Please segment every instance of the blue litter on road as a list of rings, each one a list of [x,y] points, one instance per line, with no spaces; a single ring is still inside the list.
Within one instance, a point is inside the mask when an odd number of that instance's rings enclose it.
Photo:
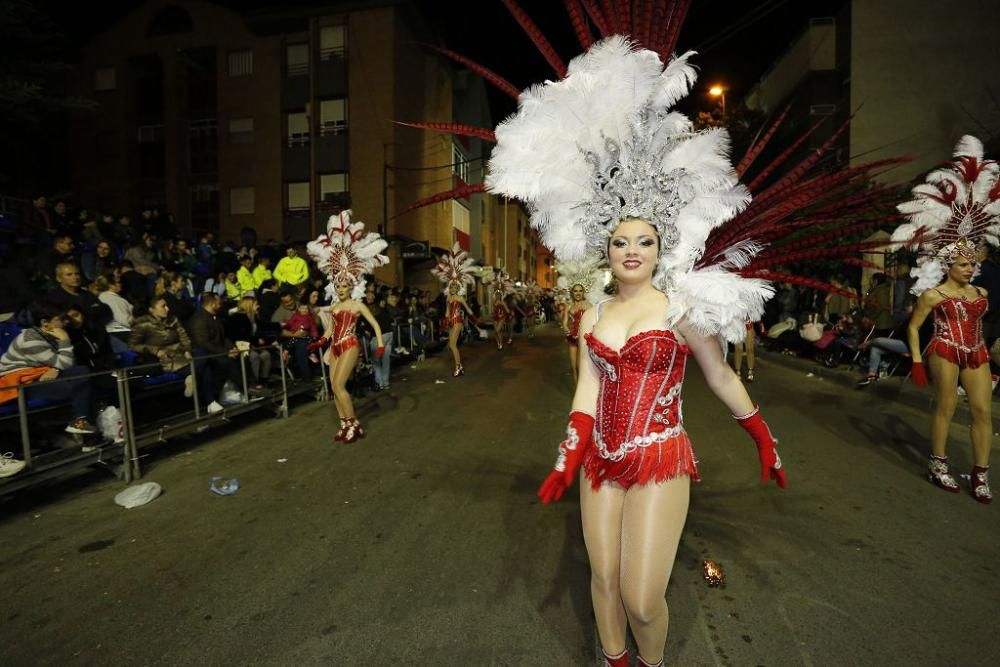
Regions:
[[[210,480],[210,491],[221,496],[227,496],[234,495],[239,489],[239,480],[235,478],[227,479],[220,477],[212,477]]]

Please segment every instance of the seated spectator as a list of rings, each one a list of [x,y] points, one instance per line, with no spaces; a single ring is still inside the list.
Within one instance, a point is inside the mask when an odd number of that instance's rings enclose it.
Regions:
[[[79,268],[74,263],[63,263],[56,266],[55,277],[57,286],[45,294],[44,299],[59,307],[63,313],[71,307],[75,307],[83,313],[90,327],[104,329],[105,324],[111,317],[111,310],[89,291],[81,288],[81,276]]]
[[[218,313],[222,306],[222,299],[214,293],[204,293],[201,298],[201,306],[187,323],[187,328],[194,350],[197,371],[199,375],[199,387],[211,413],[220,411],[224,408],[219,401],[226,381],[230,381],[237,387],[242,387],[242,372],[236,361],[239,353],[237,348],[226,336],[223,324],[218,318]]]
[[[75,224],[68,215],[66,202],[60,199],[56,201],[55,205],[50,213],[51,221],[57,235],[65,235],[73,238],[77,237]]]
[[[34,300],[35,290],[30,279],[31,274],[30,259],[14,245],[10,245],[0,258],[0,283],[3,287],[0,291],[0,313],[18,313],[25,310]]]
[[[261,253],[257,257],[258,264],[253,268],[252,275],[254,290],[259,292],[264,282],[274,279],[270,270],[271,260],[270,255]]]
[[[121,215],[116,222],[111,225],[111,238],[119,247],[128,248],[140,240],[139,231],[131,224],[131,218],[127,215]]]
[[[120,264],[119,279],[122,285],[122,296],[132,303],[133,306],[141,310],[145,308],[149,302],[149,298],[150,294],[147,285],[146,277],[134,270],[134,266],[131,260],[124,259]]]
[[[260,317],[260,307],[255,297],[251,296],[243,296],[238,305],[238,310],[227,318],[225,325],[225,330],[229,339],[235,342],[249,363],[249,368],[254,381],[255,388],[260,389],[270,373],[272,359],[269,350],[263,349],[249,349],[255,347],[262,347],[266,345],[266,341],[260,335],[258,324]]]
[[[164,271],[160,276],[154,289],[154,296],[162,296],[166,301],[172,314],[184,323],[194,314],[197,306],[189,289],[189,281],[181,274],[171,271]]]
[[[146,276],[153,276],[162,269],[157,260],[155,252],[156,238],[148,234],[143,234],[141,240],[129,247],[125,254],[125,258],[131,261],[135,270],[139,273]]]
[[[55,401],[70,400],[73,410],[73,417],[64,430],[72,434],[92,434],[96,432],[93,422],[95,412],[89,377],[78,377],[91,373],[89,368],[77,365],[70,336],[66,329],[63,311],[58,305],[41,301],[31,308],[32,316],[37,325],[21,332],[0,359],[0,374],[8,387],[31,382],[25,390],[27,398]],[[53,383],[47,382],[58,378],[75,378],[68,381]]]
[[[310,380],[312,375],[307,346],[310,340],[309,333],[301,330],[288,330],[281,326],[279,337],[285,348],[294,356],[300,380]],[[270,322],[282,325],[293,317],[299,308],[294,293],[288,290],[280,292],[280,303],[273,313]]]
[[[85,314],[75,305],[66,310],[64,320],[73,348],[76,365],[88,368],[90,372],[95,373],[114,370],[117,366],[116,353],[110,337],[103,326],[92,326],[86,320]],[[105,380],[104,388],[112,386],[106,382],[109,378],[94,378],[94,380]]]
[[[239,293],[237,300],[243,296],[254,295],[254,291],[256,287],[252,269],[254,261],[252,256],[247,254],[240,257],[240,263],[241,265],[236,274],[236,281],[238,285]]]
[[[61,235],[53,238],[51,247],[41,252],[35,259],[35,267],[36,279],[44,290],[52,289],[55,285],[54,279],[57,267],[61,264],[69,263],[73,264],[77,263],[74,256],[75,244],[69,236]]]
[[[290,245],[286,250],[286,256],[282,258],[274,269],[273,276],[280,286],[286,285],[296,287],[308,281],[309,277],[309,269],[305,260],[299,256],[296,248]]]
[[[227,273],[225,271],[215,272],[214,277],[211,277],[206,280],[203,291],[216,294],[222,298],[226,298],[227,291],[225,286]]]
[[[92,289],[97,295],[99,300],[110,308],[111,318],[104,327],[111,338],[111,345],[115,352],[120,354],[128,350],[128,342],[134,317],[132,304],[121,296],[122,285],[120,281],[101,275],[92,284]]]
[[[173,256],[172,255],[173,270],[178,272],[186,278],[190,279],[195,276],[197,269],[197,260],[189,248],[186,239],[177,239],[174,245]]]
[[[32,206],[23,223],[22,234],[43,244],[47,243],[55,231],[51,218],[51,213],[48,207],[46,196],[39,195],[32,199]]]
[[[242,295],[241,287],[237,279],[235,272],[231,271],[226,273],[225,282],[224,280],[225,293],[224,297],[229,302],[236,303]]]
[[[297,307],[296,312],[287,320],[281,323],[284,330],[292,333],[299,331],[307,333],[312,339],[318,338],[318,329],[312,309],[308,303],[300,303]]]
[[[882,360],[885,353],[894,354],[902,356],[909,356],[909,349],[907,344],[904,340],[887,337],[879,337],[869,340],[865,345],[869,352],[868,373],[855,384],[858,389],[866,387],[879,379]]]
[[[199,242],[196,254],[196,259],[201,263],[208,265],[212,263],[216,253],[214,235],[212,232],[206,232]]]
[[[115,250],[110,242],[106,240],[99,240],[92,251],[88,251],[84,253],[81,259],[81,266],[84,275],[88,282],[92,282],[101,276],[111,271],[117,264]]]
[[[146,314],[134,320],[128,342],[129,348],[143,356],[137,361],[138,365],[159,362],[164,372],[177,372],[187,368],[191,359],[192,344],[187,332],[176,316],[171,313],[165,299],[161,296],[153,299]],[[186,395],[190,396],[193,390],[189,383],[186,387]]]

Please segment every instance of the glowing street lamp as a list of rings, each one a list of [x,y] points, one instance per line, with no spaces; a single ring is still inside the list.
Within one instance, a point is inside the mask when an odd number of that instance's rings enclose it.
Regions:
[[[713,85],[708,91],[711,96],[721,98],[721,104],[722,114],[724,118],[726,115],[726,111],[725,90],[722,86],[718,85]]]

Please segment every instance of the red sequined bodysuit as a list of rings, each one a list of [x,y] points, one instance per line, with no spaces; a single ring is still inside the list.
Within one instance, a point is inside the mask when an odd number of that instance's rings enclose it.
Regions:
[[[581,308],[570,312],[568,319],[568,331],[565,337],[568,343],[575,345],[579,345],[579,333],[580,323],[585,310]]]
[[[509,314],[507,309],[500,303],[496,303],[493,308],[493,318],[494,322],[499,322],[501,323],[509,319],[513,319],[512,313]]]
[[[619,351],[615,351],[589,333],[585,335],[591,358],[601,375],[592,446],[585,452],[583,466],[593,488],[597,489],[607,479],[624,487],[683,476],[698,480],[697,464],[690,441],[683,427],[681,393],[688,350],[670,330],[649,330],[631,336]]]
[[[355,327],[357,320],[357,315],[346,308],[341,310],[334,310],[330,312],[333,319],[333,328],[332,343],[330,348],[330,352],[333,356],[338,357],[342,355],[345,351],[353,347],[358,347],[359,343],[355,333]]]
[[[460,302],[456,300],[449,301],[446,319],[447,328],[457,325],[462,326],[464,322],[462,307]]]
[[[982,319],[988,308],[988,299],[981,295],[973,301],[967,301],[958,297],[945,295],[937,290],[945,298],[933,308],[934,324],[934,334],[924,354],[939,356],[963,368],[976,368],[989,361],[989,355],[982,334]]]

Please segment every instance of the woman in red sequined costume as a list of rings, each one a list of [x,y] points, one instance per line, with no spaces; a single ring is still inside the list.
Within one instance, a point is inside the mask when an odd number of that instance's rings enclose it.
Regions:
[[[568,346],[570,362],[574,383],[578,380],[579,354],[579,334],[581,320],[584,314],[592,305],[586,299],[586,291],[584,286],[576,283],[571,290],[571,301],[563,311],[562,326]]]
[[[458,340],[461,332],[465,325],[464,315],[467,314],[475,322],[475,315],[463,296],[460,292],[460,284],[456,282],[451,282],[448,288],[449,294],[447,300],[446,323],[448,330],[448,347],[452,354],[455,366],[452,377],[457,377],[464,374],[461,356],[458,346]]]
[[[928,464],[928,480],[937,487],[956,494],[962,489],[949,467],[946,451],[948,432],[957,402],[957,388],[960,382],[966,393],[972,418],[971,435],[974,463],[970,476],[970,495],[981,504],[993,501],[988,476],[993,431],[991,414],[992,388],[988,351],[982,336],[982,319],[988,307],[986,291],[970,284],[987,243],[997,246],[1000,233],[1000,170],[995,162],[984,159],[982,142],[966,134],[956,145],[951,163],[932,172],[912,190],[914,198],[896,207],[910,219],[893,231],[892,242],[916,247],[919,256],[910,276],[917,278],[910,291],[918,297],[908,328],[908,343],[913,363],[911,375],[917,385],[929,384],[922,358],[927,357],[935,392],[935,407],[931,417],[930,434],[931,454]],[[935,331],[927,349],[920,350],[918,329],[932,313]]]
[[[495,289],[493,293],[494,303],[492,314],[493,323],[496,341],[498,349],[502,351],[505,338],[507,344],[512,344],[512,338],[514,317],[514,312],[508,304],[506,298],[506,292],[501,289]]]
[[[360,345],[355,330],[358,317],[364,317],[376,335],[378,351],[384,351],[381,328],[367,306],[350,297],[354,286],[349,280],[339,280],[333,284],[339,302],[331,306],[320,310],[321,318],[326,328],[321,342],[330,344],[325,359],[328,364],[335,405],[340,418],[341,427],[333,439],[349,443],[365,436],[365,431],[356,417],[351,396],[346,386],[359,361]]]
[[[982,333],[982,319],[988,307],[987,290],[970,284],[977,265],[973,259],[961,255],[948,269],[948,277],[940,286],[924,291],[918,299],[908,327],[908,342],[914,366],[914,380],[919,384],[926,384],[922,366],[925,355],[935,389],[935,408],[930,418],[931,459],[928,464],[928,479],[943,490],[956,493],[962,490],[949,468],[946,449],[949,430],[958,399],[957,388],[960,382],[966,392],[972,420],[971,434],[975,463],[972,494],[979,502],[990,503],[992,498],[985,472],[988,468],[992,437],[992,381],[989,366],[989,356]],[[928,346],[921,352],[919,340],[919,329],[929,315],[933,315],[934,333]],[[975,478],[981,470],[982,479]]]

